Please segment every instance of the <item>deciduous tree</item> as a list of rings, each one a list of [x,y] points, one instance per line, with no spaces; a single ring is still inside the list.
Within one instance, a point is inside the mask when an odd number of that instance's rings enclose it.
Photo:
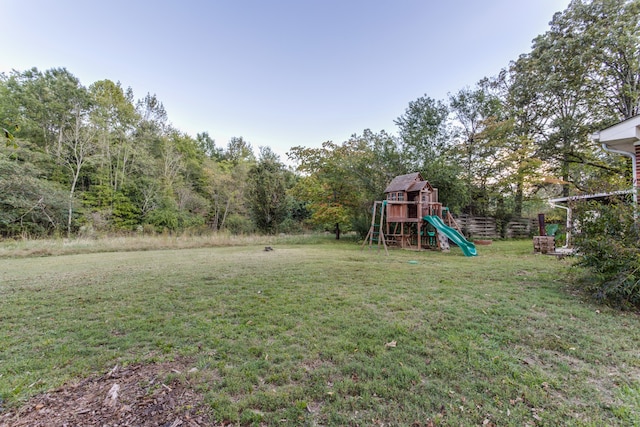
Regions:
[[[348,142],[341,145],[329,141],[322,144],[322,148],[293,147],[288,154],[289,158],[298,164],[297,169],[304,174],[291,191],[299,200],[308,200],[311,213],[311,222],[315,225],[335,232],[336,239],[340,239],[340,232],[351,229],[351,223],[363,205],[362,200],[363,194],[358,185],[358,180],[351,171],[351,167],[363,153]]]
[[[98,150],[98,145],[96,137],[97,131],[88,121],[89,105],[89,98],[86,92],[77,98],[72,111],[71,128],[63,132],[61,140],[61,151],[60,160],[62,164],[69,172],[69,197],[67,227],[67,234],[71,237],[71,231],[76,188],[80,178],[82,170],[87,163]]]
[[[272,234],[278,231],[279,226],[287,216],[287,207],[286,188],[287,180],[286,175],[287,171],[277,155],[269,147],[261,147],[258,162],[249,169],[249,189],[248,193],[249,205],[253,219],[258,229],[266,233]]]

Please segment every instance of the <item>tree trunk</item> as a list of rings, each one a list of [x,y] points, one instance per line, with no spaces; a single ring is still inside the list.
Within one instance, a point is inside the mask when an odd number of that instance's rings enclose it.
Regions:
[[[570,174],[569,167],[570,163],[568,159],[568,153],[570,149],[570,145],[569,142],[565,141],[563,147],[565,151],[563,158],[561,167],[561,171],[562,179],[564,182],[562,186],[562,196],[567,198],[570,194],[570,187],[568,183],[570,179]]]
[[[224,228],[226,220],[230,205],[232,199],[228,198],[227,201],[223,215],[222,220],[220,224],[220,228],[221,230]]]
[[[336,223],[334,231],[335,232],[336,240],[339,240],[340,238],[340,233],[341,231],[339,227],[339,223]]]
[[[74,172],[70,190],[69,197],[68,215],[67,228],[67,237],[70,238],[71,236],[71,229],[73,210],[73,205],[75,189],[79,178],[80,170],[80,166],[74,171]]]
[[[514,216],[519,219],[522,215],[522,209],[524,194],[522,178],[518,178],[516,186],[515,200],[514,205]]]

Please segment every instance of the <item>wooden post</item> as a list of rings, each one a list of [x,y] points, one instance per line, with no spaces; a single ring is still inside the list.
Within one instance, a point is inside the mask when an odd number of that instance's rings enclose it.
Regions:
[[[380,216],[380,221],[378,239],[378,248],[380,245],[381,240],[384,247],[385,251],[385,252],[388,256],[388,248],[387,248],[385,235],[383,231],[384,215],[385,215],[384,202],[379,202],[381,203]]]
[[[363,249],[367,242],[369,243],[369,247],[371,247],[373,242],[373,235],[375,227],[376,208],[378,202],[376,201],[373,206],[373,210],[371,223],[370,228],[366,237],[364,241],[361,249]]]
[[[361,248],[361,251],[368,242],[369,248],[372,248],[375,231],[375,224],[376,216],[378,208],[377,207],[380,203],[380,221],[378,229],[378,240],[377,244],[379,250],[381,241],[386,253],[388,254],[388,249],[386,243],[385,235],[383,230],[384,216],[385,211],[384,206],[384,202],[375,201],[373,207],[372,218],[370,228]]]
[[[538,214],[539,235],[540,236],[546,236],[545,219],[545,215],[541,213],[542,214]]]
[[[422,251],[422,230],[421,232],[422,225],[423,219],[422,221],[423,216],[422,207],[423,209],[422,200],[422,194],[421,192],[418,196],[418,215],[417,213],[418,221],[417,225],[418,241],[418,251]]]

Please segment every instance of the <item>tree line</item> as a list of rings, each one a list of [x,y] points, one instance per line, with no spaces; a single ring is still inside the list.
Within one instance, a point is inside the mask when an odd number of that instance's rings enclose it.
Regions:
[[[436,101],[426,94],[410,102],[395,122],[396,132],[364,130],[339,143],[329,141],[316,148],[292,147],[287,155],[297,168],[288,168],[269,147],[260,147],[256,154],[250,142],[240,137],[231,138],[225,146],[218,146],[206,131],[193,137],[172,126],[161,101],[151,93],[137,100],[131,90],[109,80],[97,81],[86,87],[66,68],[18,71],[0,75],[0,118],[6,143],[0,150],[0,234],[7,237],[106,232],[149,232],[191,230],[227,230],[234,233],[299,231],[306,227],[367,231],[370,203],[381,198],[386,184],[396,175],[419,170],[439,190],[440,200],[454,212],[497,217],[503,223],[524,213],[529,205],[546,197],[625,188],[631,172],[627,159],[605,153],[589,139],[590,133],[640,113],[640,0],[573,0],[565,11],[555,14],[547,31],[533,40],[532,48],[494,75]]]

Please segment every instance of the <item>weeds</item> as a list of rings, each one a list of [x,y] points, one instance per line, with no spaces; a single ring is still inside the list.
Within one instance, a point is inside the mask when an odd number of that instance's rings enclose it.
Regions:
[[[161,234],[105,237],[99,238],[77,238],[69,239],[65,238],[41,240],[26,239],[0,241],[0,258],[12,258],[67,255],[109,252],[124,252],[181,249],[206,248],[253,245],[292,244],[312,244],[324,240],[321,235],[280,235],[276,236],[244,235],[235,235],[228,233],[221,232],[202,235],[178,234]]]

